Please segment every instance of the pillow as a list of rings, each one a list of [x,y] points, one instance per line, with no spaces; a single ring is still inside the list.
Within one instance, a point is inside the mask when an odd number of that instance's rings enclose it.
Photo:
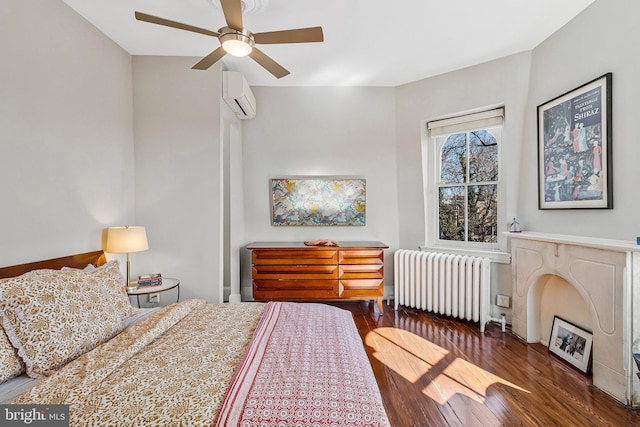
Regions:
[[[81,270],[86,271],[92,271],[96,269],[96,267],[92,264],[88,264]],[[63,271],[75,270],[77,268],[69,267],[65,267],[67,266],[63,267],[60,269]]]
[[[25,368],[24,364],[17,354],[17,350],[13,347],[6,334],[3,328],[0,328],[0,384],[25,372]]]
[[[85,267],[83,272],[91,278],[91,282],[96,281],[98,285],[104,288],[103,290],[108,294],[109,301],[114,304],[117,309],[121,314],[122,318],[138,313],[139,310],[131,305],[125,286],[125,280],[120,270],[120,265],[118,260],[112,260],[99,267],[89,270]]]
[[[35,270],[14,278],[0,279],[0,315],[6,334],[25,364],[27,374],[32,377],[45,375],[117,334],[124,328],[123,318],[136,311],[129,302],[124,287],[124,280],[119,270],[117,259],[88,273],[80,270]]]
[[[97,268],[90,263],[82,269],[67,267],[62,267],[61,271],[67,272],[70,271],[82,271],[96,275],[93,278],[87,277],[87,280],[91,281],[98,280],[101,286],[105,286],[105,292],[110,293],[110,300],[116,305],[117,309],[121,311],[123,318],[134,314],[139,311],[131,305],[124,283],[124,278],[120,271],[120,263],[116,260],[112,260]]]

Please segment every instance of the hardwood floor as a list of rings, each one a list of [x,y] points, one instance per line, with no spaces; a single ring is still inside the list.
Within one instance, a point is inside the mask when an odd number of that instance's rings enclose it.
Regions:
[[[481,334],[477,325],[402,307],[397,311],[385,304],[385,312],[381,317],[373,313],[373,304],[354,302],[338,302],[330,304],[351,311],[361,335],[378,383],[392,427],[421,426],[640,426],[640,411],[626,407],[593,386],[590,379],[547,353],[547,349],[541,345],[528,345],[511,334],[509,328],[502,334],[499,325],[489,325],[485,333]]]

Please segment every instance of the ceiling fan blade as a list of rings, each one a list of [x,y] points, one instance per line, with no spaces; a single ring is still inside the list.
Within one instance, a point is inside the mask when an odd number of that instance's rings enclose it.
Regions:
[[[249,55],[254,60],[277,78],[281,78],[289,74],[289,71],[284,68],[268,56],[261,51],[254,47],[252,51]]]
[[[321,27],[312,27],[306,28],[258,33],[254,34],[254,39],[256,44],[273,44],[290,43],[323,42],[323,32]]]
[[[181,23],[162,18],[136,11],[135,14],[136,19],[142,21],[151,23],[170,27],[198,33],[215,37],[219,37],[220,34],[217,32]]]
[[[227,52],[221,47],[219,47],[204,58],[192,67],[192,69],[201,70],[206,70],[212,66],[216,62],[222,58]]]
[[[241,0],[221,0],[221,5],[228,27],[238,31],[242,31],[243,29],[242,11]]]

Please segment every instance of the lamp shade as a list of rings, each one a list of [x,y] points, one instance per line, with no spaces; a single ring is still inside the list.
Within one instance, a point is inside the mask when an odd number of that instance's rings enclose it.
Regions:
[[[144,226],[123,226],[119,227],[111,227],[107,229],[107,235],[106,252],[113,253],[125,253],[138,252],[146,250],[149,248],[145,228]]]

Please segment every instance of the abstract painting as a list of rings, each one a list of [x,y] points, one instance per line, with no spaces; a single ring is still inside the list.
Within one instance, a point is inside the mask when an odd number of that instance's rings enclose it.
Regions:
[[[289,178],[271,179],[271,195],[272,225],[277,226],[365,226],[366,184],[366,179],[340,178],[329,178],[315,177],[313,178]]]

